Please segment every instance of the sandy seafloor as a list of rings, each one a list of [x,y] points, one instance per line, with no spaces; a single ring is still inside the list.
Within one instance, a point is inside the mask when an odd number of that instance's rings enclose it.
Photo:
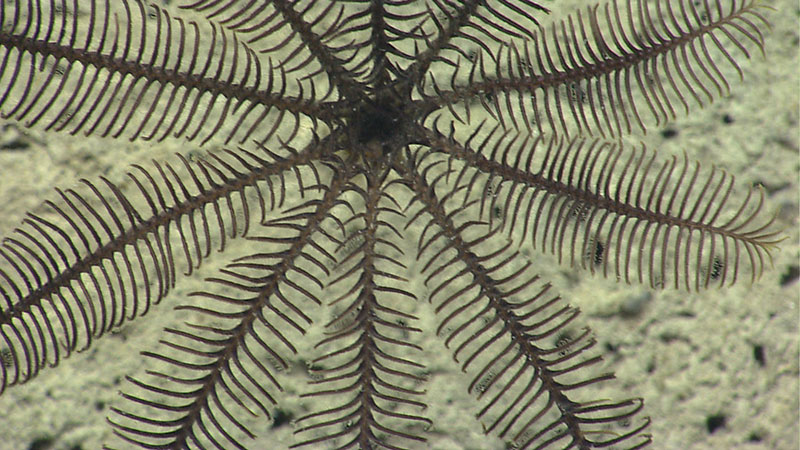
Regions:
[[[763,183],[768,190],[767,209],[779,212],[778,224],[785,228],[787,238],[773,255],[774,264],[755,285],[743,282],[734,287],[689,294],[671,290],[651,292],[645,287],[624,285],[555,265],[550,255],[531,254],[537,270],[548,276],[561,294],[584,311],[581,320],[595,331],[607,365],[619,379],[604,385],[602,396],[617,398],[632,395],[644,397],[655,449],[723,450],[799,449],[798,402],[798,281],[780,285],[790,266],[798,266],[798,88],[798,7],[795,1],[782,0],[772,4],[778,11],[767,14],[775,27],[767,36],[767,59],[757,54],[752,61],[740,61],[746,77],[742,83],[732,78],[733,94],[668,125],[678,135],[668,140],[652,125],[645,141],[669,155],[684,150],[705,165],[716,164],[734,174],[740,184]],[[162,328],[176,322],[171,310],[187,293],[202,288],[202,278],[194,277],[178,284],[172,296],[147,317],[128,324],[121,333],[104,338],[83,354],[74,355],[56,369],[46,370],[30,384],[11,388],[0,399],[0,450],[35,449],[94,449],[114,440],[105,418],[118,399],[119,380],[142,369],[139,351],[154,347]],[[197,145],[178,142],[155,145],[92,139],[74,139],[2,122],[0,137],[0,234],[7,235],[29,210],[37,211],[42,200],[54,197],[54,186],[70,187],[81,177],[121,179],[127,165],[194,149]],[[463,391],[470,378],[463,377],[438,342],[426,354],[428,366],[439,370],[427,386],[429,407],[425,414],[437,422],[426,447],[444,449],[503,449],[501,440],[486,440],[470,417],[475,411],[474,399]],[[291,440],[291,425],[272,430],[258,445],[284,449]],[[306,383],[306,375],[299,369],[280,379],[289,392]],[[723,424],[709,433],[708,422],[716,420]],[[756,347],[763,349],[763,365],[755,358]],[[289,398],[280,404],[288,409],[298,400]],[[621,314],[633,307],[635,314]],[[434,323],[426,318],[420,326]]]

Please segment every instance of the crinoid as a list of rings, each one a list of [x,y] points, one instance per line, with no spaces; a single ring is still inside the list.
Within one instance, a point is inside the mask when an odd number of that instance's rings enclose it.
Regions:
[[[686,154],[669,158],[629,139],[725,95],[744,73],[745,60],[764,51],[767,10],[756,0],[611,1],[551,20],[545,6],[529,0],[448,1],[197,0],[178,7],[130,0],[13,0],[0,3],[0,112],[10,123],[77,136],[50,147],[55,158],[70,165],[83,165],[81,146],[102,144],[109,150],[86,160],[110,171],[60,189],[40,207],[28,205],[31,195],[7,195],[9,208],[30,210],[0,246],[0,390],[6,398],[58,370],[112,372],[119,359],[98,349],[116,340],[118,356],[144,349],[140,363],[121,380],[109,377],[83,400],[108,414],[109,432],[100,440],[110,448],[450,448],[641,448],[652,442],[641,398],[598,391],[613,375],[602,368],[594,336],[550,283],[568,273],[601,273],[611,279],[694,296],[708,287],[755,281],[770,263],[773,246],[781,239],[761,187],[736,188],[732,175],[716,165],[691,162]],[[62,410],[57,435],[88,428],[75,411]],[[560,274],[539,266],[541,252],[552,256],[564,268]],[[73,435],[63,445],[93,446],[96,442]],[[17,398],[7,409],[25,408],[26,399]],[[121,399],[100,394],[121,390]],[[171,148],[176,156],[154,155]]]

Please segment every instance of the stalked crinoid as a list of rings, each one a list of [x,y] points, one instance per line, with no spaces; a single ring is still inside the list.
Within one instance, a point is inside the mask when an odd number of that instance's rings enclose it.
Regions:
[[[129,0],[13,0],[0,3],[0,110],[4,118],[31,128],[102,139],[107,145],[180,143],[178,155],[152,161],[146,155],[118,178],[101,176],[57,189],[52,199],[28,214],[0,245],[0,393],[33,379],[76,352],[89,352],[110,336],[136,337],[125,326],[172,313],[176,319],[141,354],[143,367],[120,383],[121,397],[109,406],[107,447],[182,448],[423,448],[434,446],[449,420],[429,413],[447,410],[427,355],[446,351],[462,374],[460,392],[474,399],[473,409],[455,415],[486,436],[486,448],[641,448],[651,443],[642,400],[626,394],[614,400],[596,396],[592,388],[614,376],[599,369],[594,337],[552,285],[535,273],[533,248],[554,256],[562,265],[649,287],[692,290],[756,279],[770,260],[770,251],[779,240],[761,189],[737,189],[729,172],[693,163],[689,157],[665,157],[625,139],[726,95],[749,55],[763,52],[766,9],[753,0],[619,0],[585,7],[566,17],[550,18],[545,4],[526,0],[348,0],[200,0],[177,6]],[[274,428],[290,420],[293,442],[276,442]]]

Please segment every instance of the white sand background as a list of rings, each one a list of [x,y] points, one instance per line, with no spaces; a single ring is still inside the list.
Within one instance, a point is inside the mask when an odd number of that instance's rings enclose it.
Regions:
[[[652,418],[653,449],[701,449],[798,450],[798,282],[781,286],[780,278],[798,263],[798,15],[798,3],[784,0],[771,3],[777,10],[767,13],[774,29],[766,36],[767,59],[756,53],[751,61],[739,60],[746,76],[742,83],[732,77],[732,95],[667,125],[678,135],[666,140],[653,125],[644,140],[662,153],[680,155],[683,150],[705,165],[716,164],[734,174],[740,184],[763,183],[768,191],[767,210],[779,212],[779,225],[785,228],[787,238],[774,255],[774,264],[757,283],[688,294],[670,290],[652,292],[646,287],[625,285],[554,264],[552,256],[531,254],[536,270],[550,278],[558,292],[584,311],[580,320],[595,331],[608,368],[616,372],[618,380],[605,384],[599,397],[644,396],[645,414]],[[119,404],[120,379],[142,371],[142,350],[155,348],[162,328],[182,321],[171,309],[186,300],[187,293],[204,287],[201,276],[181,281],[171,296],[147,317],[125,325],[120,333],[104,337],[85,353],[75,355],[56,368],[43,371],[31,384],[10,388],[0,399],[0,450],[37,449],[94,449],[114,440],[106,420],[110,405]],[[100,174],[121,181],[128,164],[195,150],[197,144],[174,142],[156,145],[67,136],[26,129],[14,123],[0,122],[0,235],[8,235],[28,211],[41,211],[41,201],[54,197],[53,187],[73,187],[81,176],[96,180]],[[431,394],[426,415],[436,422],[427,445],[442,449],[503,449],[502,441],[485,438],[471,417],[477,411],[475,400],[464,391],[470,378],[462,375],[440,343],[430,341],[425,363],[437,370],[426,388]],[[291,425],[271,430],[258,445],[284,449],[291,441]],[[308,377],[299,366],[280,379],[289,392],[301,391]],[[575,1],[553,2],[553,18],[561,17]],[[301,402],[290,394],[279,406],[292,410]],[[723,425],[710,433],[706,425],[711,417],[723,418]],[[755,347],[763,348],[763,366],[754,357]],[[433,325],[432,317],[425,317],[418,326]],[[639,312],[629,316],[620,312],[633,308]],[[29,145],[23,149],[14,149],[16,142]]]

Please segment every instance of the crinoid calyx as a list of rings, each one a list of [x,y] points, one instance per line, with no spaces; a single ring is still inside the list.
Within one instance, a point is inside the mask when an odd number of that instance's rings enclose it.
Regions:
[[[287,445],[320,448],[422,448],[433,445],[451,414],[486,436],[488,445],[518,448],[641,448],[651,441],[641,399],[627,395],[612,401],[590,389],[614,376],[599,369],[594,337],[534,265],[541,250],[572,270],[600,273],[623,282],[693,291],[759,278],[779,238],[760,189],[734,189],[732,174],[622,141],[726,94],[751,53],[764,51],[765,9],[756,1],[621,1],[586,7],[560,18],[547,18],[545,6],[529,1],[242,1],[200,0],[177,8],[137,1],[14,1],[0,4],[0,110],[5,118],[30,127],[121,142],[181,143],[177,156],[133,164],[124,176],[95,178],[57,190],[52,200],[30,212],[0,246],[0,343],[4,356],[0,392],[26,382],[78,351],[91,352],[110,336],[131,336],[124,327],[175,311],[176,321],[157,336],[159,343],[142,352],[144,368],[128,375],[109,411],[109,447],[182,448],[246,448]],[[470,411],[448,411],[437,353],[446,352],[461,376],[460,392],[474,401]],[[287,417],[294,423],[293,444],[274,441]],[[448,440],[461,444],[473,437],[452,434]],[[193,278],[201,282],[188,289],[179,280]]]

